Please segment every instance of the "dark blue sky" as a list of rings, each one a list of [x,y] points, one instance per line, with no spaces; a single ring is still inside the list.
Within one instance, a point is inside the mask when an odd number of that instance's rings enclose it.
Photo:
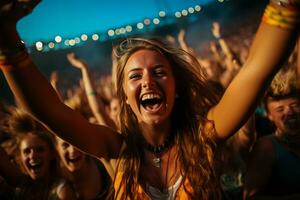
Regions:
[[[146,18],[153,18],[158,16],[159,11],[165,11],[167,15],[171,15],[175,17],[174,13],[183,9],[187,9],[196,5],[204,5],[205,3],[218,0],[43,0],[30,15],[21,20],[18,25],[18,29],[22,38],[28,45],[39,40],[49,41],[53,40],[55,36],[59,35],[65,38],[75,37],[84,33],[89,34],[100,32],[107,32],[110,28],[114,28],[142,21]]]

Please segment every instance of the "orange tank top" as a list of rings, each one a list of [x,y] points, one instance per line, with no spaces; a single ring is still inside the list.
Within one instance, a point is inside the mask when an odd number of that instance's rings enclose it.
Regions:
[[[190,200],[191,198],[188,193],[193,193],[193,189],[188,179],[184,179],[186,180],[183,180],[177,191],[175,196],[175,200],[180,200],[184,199],[186,200]],[[115,178],[114,184],[114,188],[116,192],[115,197],[114,199],[119,200],[123,199],[122,196],[125,190],[125,185],[122,181],[123,172],[119,171],[118,171]],[[146,193],[141,185],[138,185],[137,190],[138,191],[132,191],[133,193],[137,193],[138,200],[151,200],[150,196]],[[125,199],[128,200],[129,200],[129,198]]]

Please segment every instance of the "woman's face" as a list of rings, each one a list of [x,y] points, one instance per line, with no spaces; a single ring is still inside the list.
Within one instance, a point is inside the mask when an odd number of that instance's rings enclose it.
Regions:
[[[57,141],[56,148],[60,157],[61,161],[66,169],[71,172],[76,172],[74,171],[80,170],[83,165],[85,161],[86,157],[84,153],[80,151],[75,147],[61,139],[57,137],[56,139]]]
[[[124,81],[123,86],[126,97],[126,102],[135,114],[139,123],[144,123],[152,125],[157,125],[167,121],[168,120],[174,105],[175,97],[175,79],[169,61],[163,55],[156,51],[152,50],[139,50],[132,54],[125,65],[124,74]]]
[[[20,158],[23,166],[26,172],[31,178],[35,180],[44,177],[49,173],[50,163],[52,159],[54,159],[53,153],[50,149],[49,145],[48,144],[45,140],[38,136],[33,134],[29,134],[24,137],[20,143]]]

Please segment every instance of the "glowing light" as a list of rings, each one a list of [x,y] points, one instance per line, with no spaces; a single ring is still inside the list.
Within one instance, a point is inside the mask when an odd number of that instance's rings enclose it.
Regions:
[[[138,23],[137,26],[138,29],[143,29],[144,28],[144,24],[142,23]]]
[[[194,14],[194,10],[195,11],[193,7],[189,7],[191,8],[188,8],[188,12],[192,14],[193,12]]]
[[[60,36],[56,36],[55,39],[56,42],[59,43],[62,41],[62,37]]]
[[[131,32],[132,30],[132,26],[128,25],[125,27],[125,28],[127,32]]]
[[[160,17],[165,17],[166,14],[165,11],[160,11],[159,14]]]
[[[185,10],[181,10],[183,11],[181,12],[183,16],[187,16],[188,15],[188,11],[184,9]]]
[[[70,41],[69,39],[69,44],[70,46],[74,46],[76,44],[75,39],[71,39]]]
[[[68,39],[64,41],[64,44],[67,46],[69,46],[69,40]]]
[[[116,35],[120,35],[120,29],[116,29],[115,32]]]
[[[80,43],[80,38],[79,37],[75,37],[74,39],[76,44]]]
[[[126,33],[126,29],[124,28],[120,28],[120,32],[121,34],[125,34]]]
[[[48,47],[51,49],[55,47],[55,44],[53,42],[49,42]]]
[[[89,37],[85,34],[83,34],[82,33],[81,38],[82,41],[86,41],[88,38]]]
[[[223,3],[225,1],[223,0],[217,0],[221,3]]]
[[[42,51],[43,49],[43,43],[41,41],[37,41],[39,42],[36,42],[35,47],[36,45],[36,49],[39,51]]]
[[[182,12],[176,12],[175,15],[178,19],[179,18],[182,16],[181,13]]]
[[[153,23],[157,25],[158,23],[159,25],[160,21],[158,18],[154,18],[153,21]]]
[[[114,30],[113,31],[112,29],[108,31],[108,35],[110,36],[114,36],[115,33]]]
[[[133,31],[132,30],[132,26],[128,25],[125,27],[125,28],[127,32]]]
[[[99,39],[99,35],[97,34],[93,34],[92,37],[93,40],[95,41]]]
[[[152,22],[148,19],[145,19],[144,22],[145,25],[148,25]]]
[[[201,6],[197,5],[195,7],[195,11],[199,12],[201,10]]]

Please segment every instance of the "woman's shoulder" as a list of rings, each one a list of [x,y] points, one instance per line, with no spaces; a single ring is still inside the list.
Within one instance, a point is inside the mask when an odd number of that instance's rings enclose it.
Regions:
[[[67,180],[63,178],[62,178],[60,179],[59,179],[55,182],[54,183],[52,187],[51,191],[49,195],[49,199],[51,200],[64,199],[76,199],[76,192],[72,184]]]

